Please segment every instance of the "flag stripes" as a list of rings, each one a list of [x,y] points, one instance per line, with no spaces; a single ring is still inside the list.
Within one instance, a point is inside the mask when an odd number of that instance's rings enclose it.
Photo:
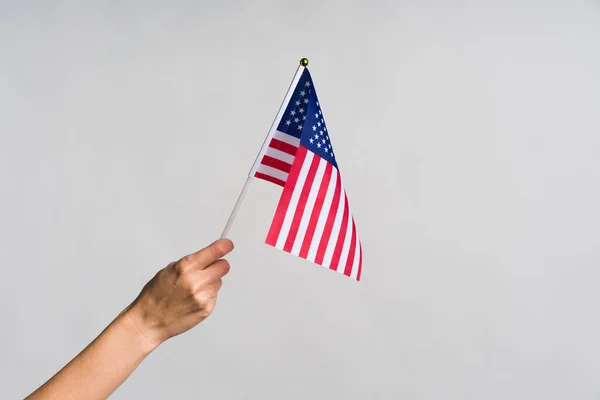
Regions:
[[[337,168],[300,145],[297,152],[295,162],[289,173],[288,182],[285,186],[266,240],[267,244],[331,269],[358,280],[360,279],[361,259],[362,255],[348,201]]]

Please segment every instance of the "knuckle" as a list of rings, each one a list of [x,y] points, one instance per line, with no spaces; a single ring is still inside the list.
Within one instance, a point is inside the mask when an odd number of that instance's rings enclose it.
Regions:
[[[190,256],[188,255],[180,259],[176,264],[175,268],[178,275],[182,275],[192,267],[193,263]]]
[[[217,258],[221,257],[224,253],[224,251],[223,246],[221,242],[216,242],[210,247],[211,249],[212,257]]]
[[[185,270],[182,260],[180,260],[173,265],[173,268],[175,272],[178,277],[182,276]]]
[[[209,300],[205,293],[204,293],[202,291],[195,293],[193,296],[194,301],[199,307],[204,308],[205,308],[208,303]]]
[[[204,313],[206,317],[207,317],[213,313],[216,303],[214,302],[210,302],[209,305],[208,303],[204,309]]]
[[[185,292],[190,293],[195,293],[196,285],[194,281],[190,276],[189,274],[185,274],[181,276],[181,278],[180,283],[181,287]]]
[[[218,241],[217,241],[211,246],[212,252],[214,257],[219,258],[231,251],[231,250],[233,246],[232,242],[227,239],[223,239]]]

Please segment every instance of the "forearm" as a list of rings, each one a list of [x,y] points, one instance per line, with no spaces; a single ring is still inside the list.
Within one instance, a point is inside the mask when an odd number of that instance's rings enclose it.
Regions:
[[[143,335],[138,328],[136,310],[128,308],[115,319],[101,334],[67,365],[41,387],[29,396],[26,400],[66,399],[90,400],[105,399],[111,395],[139,365],[158,345]]]

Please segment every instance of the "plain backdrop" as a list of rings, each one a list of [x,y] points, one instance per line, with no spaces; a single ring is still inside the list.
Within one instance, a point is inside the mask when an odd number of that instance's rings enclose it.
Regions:
[[[260,180],[253,183],[229,237],[237,244],[215,313],[203,324],[157,349],[112,397],[118,399],[600,399],[600,207],[600,4],[596,1],[322,1],[16,1],[0,1],[0,399],[23,398],[46,380],[90,342],[133,298],[158,269],[218,238],[301,57],[307,56],[364,248],[363,280],[359,283],[263,244],[281,188]]]

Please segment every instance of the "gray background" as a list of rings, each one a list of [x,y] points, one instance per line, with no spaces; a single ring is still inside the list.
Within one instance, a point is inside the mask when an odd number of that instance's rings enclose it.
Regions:
[[[600,324],[598,317],[600,266],[600,117],[600,3],[573,1],[377,1],[363,2],[307,0],[300,2],[105,1],[0,2],[0,398],[23,398],[73,357],[136,296],[143,284],[168,262],[207,244],[219,235],[301,56],[308,58],[365,250],[363,280],[359,283],[262,244],[281,189],[262,181],[254,182],[230,235],[237,245],[217,309],[204,324],[157,349],[112,397],[121,399],[600,399]]]

